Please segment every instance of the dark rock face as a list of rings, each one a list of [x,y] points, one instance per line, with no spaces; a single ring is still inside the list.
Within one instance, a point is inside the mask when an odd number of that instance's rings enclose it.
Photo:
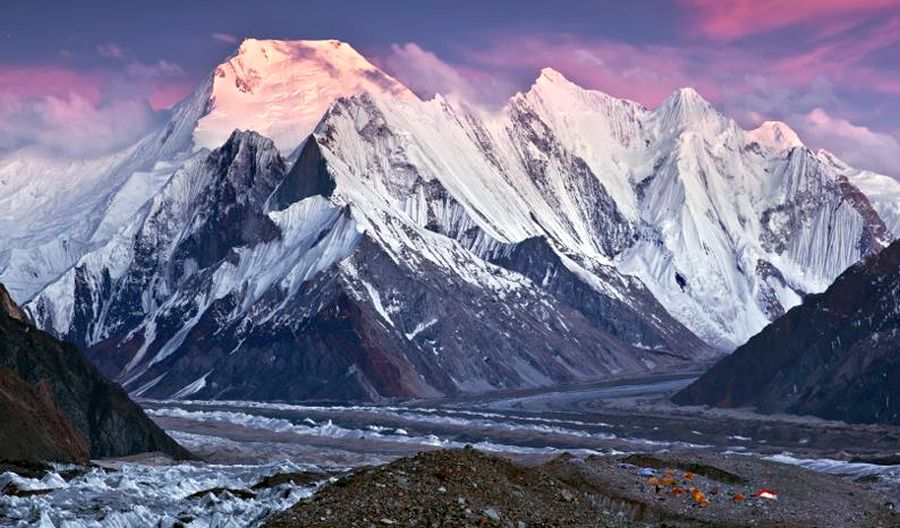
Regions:
[[[864,255],[870,255],[878,252],[883,246],[883,241],[893,239],[892,235],[883,220],[878,214],[867,197],[844,176],[840,176],[838,180],[842,198],[854,208],[864,220],[866,224],[857,244],[860,253]]]
[[[260,209],[279,182],[286,168],[285,161],[279,156],[267,156],[274,148],[274,143],[251,132],[235,131],[227,142],[209,156],[205,162],[208,171],[220,175],[203,193],[196,205],[192,222],[198,226],[177,248],[174,255],[177,265],[188,259],[194,259],[199,267],[203,268],[218,262],[229,255],[233,247],[263,243],[273,240],[279,236],[278,228]]]
[[[760,284],[760,291],[758,297],[758,301],[764,309],[766,314],[770,320],[774,320],[784,315],[785,311],[778,299],[775,290],[775,286],[786,287],[787,283],[782,273],[773,265],[769,262],[764,260],[758,260],[755,271],[757,276],[761,279]]]
[[[640,281],[621,276],[613,269],[606,270],[607,279],[611,282],[618,280],[627,281],[623,288],[627,292],[630,305],[614,297],[600,294],[576,274],[564,265],[560,257],[544,238],[534,237],[498,251],[491,261],[504,268],[521,273],[539,285],[558,300],[580,312],[594,325],[624,342],[663,354],[667,354],[687,360],[711,353],[710,348],[692,332],[671,317]],[[602,275],[604,270],[592,269],[593,274]]]
[[[5,432],[9,424],[22,423],[24,431],[14,426],[7,430],[15,435],[33,432],[36,436],[34,451],[21,452],[31,457],[52,458],[68,454],[69,460],[83,460],[88,454],[93,458],[128,455],[147,451],[162,451],[178,458],[191,456],[150,420],[119,386],[103,378],[74,345],[62,342],[24,322],[10,317],[6,310],[0,310],[0,369],[4,369],[3,390],[11,402],[35,416],[47,416],[47,424],[14,421],[2,421]],[[53,445],[41,447],[41,438],[51,434],[55,436]],[[48,449],[54,445],[66,449],[60,452]]]
[[[23,380],[13,371],[2,369],[0,373],[0,421],[3,425],[0,429],[0,460],[38,462],[49,461],[86,463],[89,458],[89,448],[83,435],[72,424],[55,402],[49,382],[45,380],[34,387]]]
[[[705,404],[723,407],[753,406],[763,412],[783,412],[812,415],[851,422],[900,424],[900,266],[900,242],[895,242],[880,253],[848,269],[822,294],[806,296],[802,305],[791,310],[716,365],[698,380],[673,398],[678,404]]]
[[[298,201],[308,197],[317,195],[330,196],[336,186],[327,170],[327,165],[322,155],[317,141],[310,138],[305,142],[297,161],[287,174],[273,197],[273,206],[281,210]]]
[[[23,322],[27,322],[28,320],[27,314],[13,301],[6,288],[3,284],[0,284],[0,312],[13,319]]]

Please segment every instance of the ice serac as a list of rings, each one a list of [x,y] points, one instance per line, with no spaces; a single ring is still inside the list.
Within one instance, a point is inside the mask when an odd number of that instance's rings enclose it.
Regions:
[[[754,407],[763,412],[783,412],[813,415],[850,422],[900,424],[900,364],[896,355],[900,347],[900,240],[882,251],[849,268],[824,293],[807,296],[801,304],[767,327],[674,397],[679,404],[706,404],[724,407]]]

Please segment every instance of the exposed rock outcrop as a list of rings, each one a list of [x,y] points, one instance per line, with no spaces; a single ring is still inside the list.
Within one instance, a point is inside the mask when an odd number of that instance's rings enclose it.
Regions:
[[[722,407],[752,406],[765,413],[782,412],[812,415],[851,422],[900,424],[900,271],[900,242],[895,242],[880,253],[848,269],[824,293],[807,296],[802,304],[774,322],[675,396],[674,401],[680,404],[704,404]]]
[[[139,406],[132,401],[120,386],[103,378],[74,345],[62,342],[21,320],[22,311],[5,295],[0,314],[0,417],[4,417],[0,442],[0,459],[83,461],[89,456],[93,458],[119,456],[151,451],[161,451],[177,458],[185,458],[191,456],[147,417]]]

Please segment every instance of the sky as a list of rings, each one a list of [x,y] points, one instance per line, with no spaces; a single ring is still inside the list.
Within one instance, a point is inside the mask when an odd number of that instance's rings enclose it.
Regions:
[[[61,156],[81,157],[104,154],[129,144],[167,118],[169,107],[193,90],[208,72],[235,51],[242,38],[316,39],[333,38],[347,42],[424,97],[437,92],[455,94],[487,106],[499,106],[514,92],[527,89],[542,67],[553,67],[580,85],[655,106],[676,88],[691,86],[747,129],[771,119],[786,121],[810,147],[829,149],[851,164],[900,177],[900,0],[629,0],[354,1],[226,0],[84,1],[0,0],[0,153],[35,144]]]

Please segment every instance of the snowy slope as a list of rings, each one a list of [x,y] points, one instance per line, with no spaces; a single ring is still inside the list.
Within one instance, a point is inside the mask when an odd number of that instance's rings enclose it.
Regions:
[[[846,177],[850,183],[864,193],[878,213],[896,237],[900,237],[900,183],[897,179],[870,171],[857,169],[848,165],[832,153],[821,149],[817,153],[818,157],[840,174]]]
[[[772,122],[745,132],[690,88],[678,90],[655,110],[577,86],[552,69],[543,69],[531,88],[512,97],[500,112],[486,113],[439,96],[424,102],[339,41],[248,41],[178,108],[168,126],[123,155],[128,169],[95,180],[119,182],[85,218],[77,246],[60,266],[38,265],[38,280],[6,270],[27,291],[50,281],[27,306],[40,325],[84,347],[103,370],[137,393],[154,397],[309,398],[372,399],[540,386],[671,368],[734,348],[811,292],[822,291],[842,270],[894,240],[896,221],[891,185],[806,148],[785,124]]]
[[[492,242],[510,243],[537,236],[549,238],[559,250],[596,265],[609,263],[620,271],[638,277],[676,318],[709,342],[724,349],[733,348],[796,303],[804,293],[821,291],[845,268],[893,239],[871,203],[838,172],[804,147],[785,124],[769,123],[748,133],[723,116],[691,89],[679,90],[654,111],[576,86],[557,73],[546,68],[528,92],[514,96],[500,116],[485,116],[441,99],[402,102],[371,96],[338,101],[316,131],[324,148],[349,169],[336,175],[338,192],[351,202],[388,204],[412,217],[417,223],[461,240],[477,252]]]
[[[25,148],[0,159],[0,183],[5,189],[0,204],[0,280],[5,281],[15,298],[24,302],[58,277],[85,253],[104,244],[165,182],[178,167],[193,155],[190,136],[209,96],[208,79],[194,94],[176,106],[168,123],[123,151],[95,159],[79,160],[57,159]]]

